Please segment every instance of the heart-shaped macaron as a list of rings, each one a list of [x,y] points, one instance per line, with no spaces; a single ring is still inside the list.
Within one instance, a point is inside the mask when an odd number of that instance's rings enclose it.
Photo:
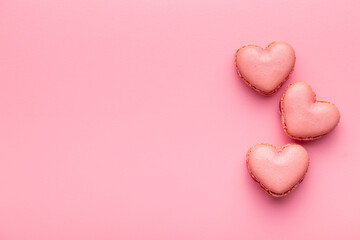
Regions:
[[[281,107],[282,125],[285,132],[291,138],[298,140],[313,140],[321,137],[333,130],[337,125],[340,119],[340,114],[338,108],[333,104],[329,102],[316,100],[316,96],[311,87],[306,82],[294,82],[288,86],[281,99]]]
[[[307,171],[309,164],[309,157],[306,150],[302,146],[295,144],[288,144],[278,148],[272,145],[264,143],[257,144],[250,148],[246,157],[248,170],[253,179],[260,184],[260,185],[269,195],[276,197],[282,197],[288,194],[298,186],[302,181]]]
[[[261,47],[254,45],[250,45],[244,46],[238,49],[235,56],[235,63],[238,74],[244,81],[247,85],[264,95],[270,95],[276,92],[284,83],[288,78],[292,72],[294,67],[296,58],[294,50],[288,43],[280,41],[273,42],[264,49]]]

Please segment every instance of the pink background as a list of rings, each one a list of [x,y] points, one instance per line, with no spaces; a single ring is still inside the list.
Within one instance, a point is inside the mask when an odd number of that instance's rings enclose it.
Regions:
[[[61,240],[65,239],[128,240],[185,240],[286,239],[360,239],[360,181],[359,110],[360,0],[329,1],[249,0],[210,0],[144,0],[140,1],[92,0],[0,0],[0,240]],[[278,103],[284,87],[273,97],[261,97],[238,79],[233,62],[235,50],[245,44],[266,45],[275,40],[284,40],[292,44],[297,54],[295,71],[287,84],[297,80],[309,82],[321,100],[332,101],[339,107],[342,117],[339,125],[334,132],[320,140],[303,144],[310,154],[311,162],[309,172],[300,187],[286,198],[274,199],[266,195],[250,177],[245,166],[245,153],[254,143],[267,142],[279,146],[292,142],[282,131],[278,110]]]

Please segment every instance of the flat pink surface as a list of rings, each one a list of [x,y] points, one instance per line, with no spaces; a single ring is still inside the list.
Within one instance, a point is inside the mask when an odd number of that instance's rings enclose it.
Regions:
[[[278,0],[210,0],[143,0],[139,1],[109,0],[0,0],[0,240],[186,240],[293,239],[360,239],[360,179],[359,112],[360,0],[306,0],[300,1]],[[323,139],[303,144],[310,154],[310,169],[300,187],[283,199],[272,199],[252,180],[246,169],[245,155],[249,147],[259,142],[267,142],[279,146],[292,142],[282,130],[277,106],[284,88],[271,97],[263,97],[245,85],[237,75],[234,64],[235,50],[245,44],[267,45],[276,39],[292,43],[297,55],[295,70],[286,85],[297,80],[306,81],[312,86],[319,99],[333,102],[339,107],[341,115],[340,125]]]

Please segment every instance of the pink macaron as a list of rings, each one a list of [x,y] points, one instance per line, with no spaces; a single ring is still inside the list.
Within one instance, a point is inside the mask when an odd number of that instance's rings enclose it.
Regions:
[[[310,85],[304,82],[294,82],[288,86],[281,99],[280,107],[282,119],[282,125],[286,134],[293,139],[300,140],[312,140],[317,139],[331,132],[337,125],[340,119],[340,114],[338,108],[332,103],[325,101],[316,100],[316,96]]]
[[[296,59],[294,51],[290,44],[280,41],[272,42],[272,43],[265,48],[255,45],[247,45],[238,49],[235,55],[235,64],[238,74],[249,87],[264,95],[272,95],[287,81],[294,68]]]
[[[309,157],[307,151],[301,146],[297,144],[288,144],[278,148],[270,144],[263,143],[257,144],[250,148],[246,156],[246,161],[249,173],[254,180],[270,195],[274,197],[281,197],[285,196],[295,189],[303,180],[308,169],[309,163]]]

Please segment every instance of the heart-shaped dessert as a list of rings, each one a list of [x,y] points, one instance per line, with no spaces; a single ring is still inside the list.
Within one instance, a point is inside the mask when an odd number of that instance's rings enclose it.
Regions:
[[[307,171],[309,164],[309,157],[306,150],[302,146],[295,144],[288,144],[278,148],[272,145],[264,143],[257,144],[250,148],[246,157],[248,170],[253,179],[260,184],[260,185],[269,195],[276,197],[282,197],[288,194],[298,186],[302,181]]]
[[[321,137],[333,130],[337,125],[340,119],[340,115],[339,111],[335,105],[329,102],[316,100],[316,96],[311,87],[306,82],[294,82],[288,86],[281,99],[281,107],[282,125],[285,132],[291,138],[298,140],[313,140]]]
[[[276,92],[284,83],[288,78],[292,72],[294,67],[296,58],[293,48],[286,42],[277,41],[270,44],[264,49],[255,45],[250,45],[244,46],[238,49],[235,56],[235,63],[238,74],[244,81],[247,85],[264,95],[270,95]]]

